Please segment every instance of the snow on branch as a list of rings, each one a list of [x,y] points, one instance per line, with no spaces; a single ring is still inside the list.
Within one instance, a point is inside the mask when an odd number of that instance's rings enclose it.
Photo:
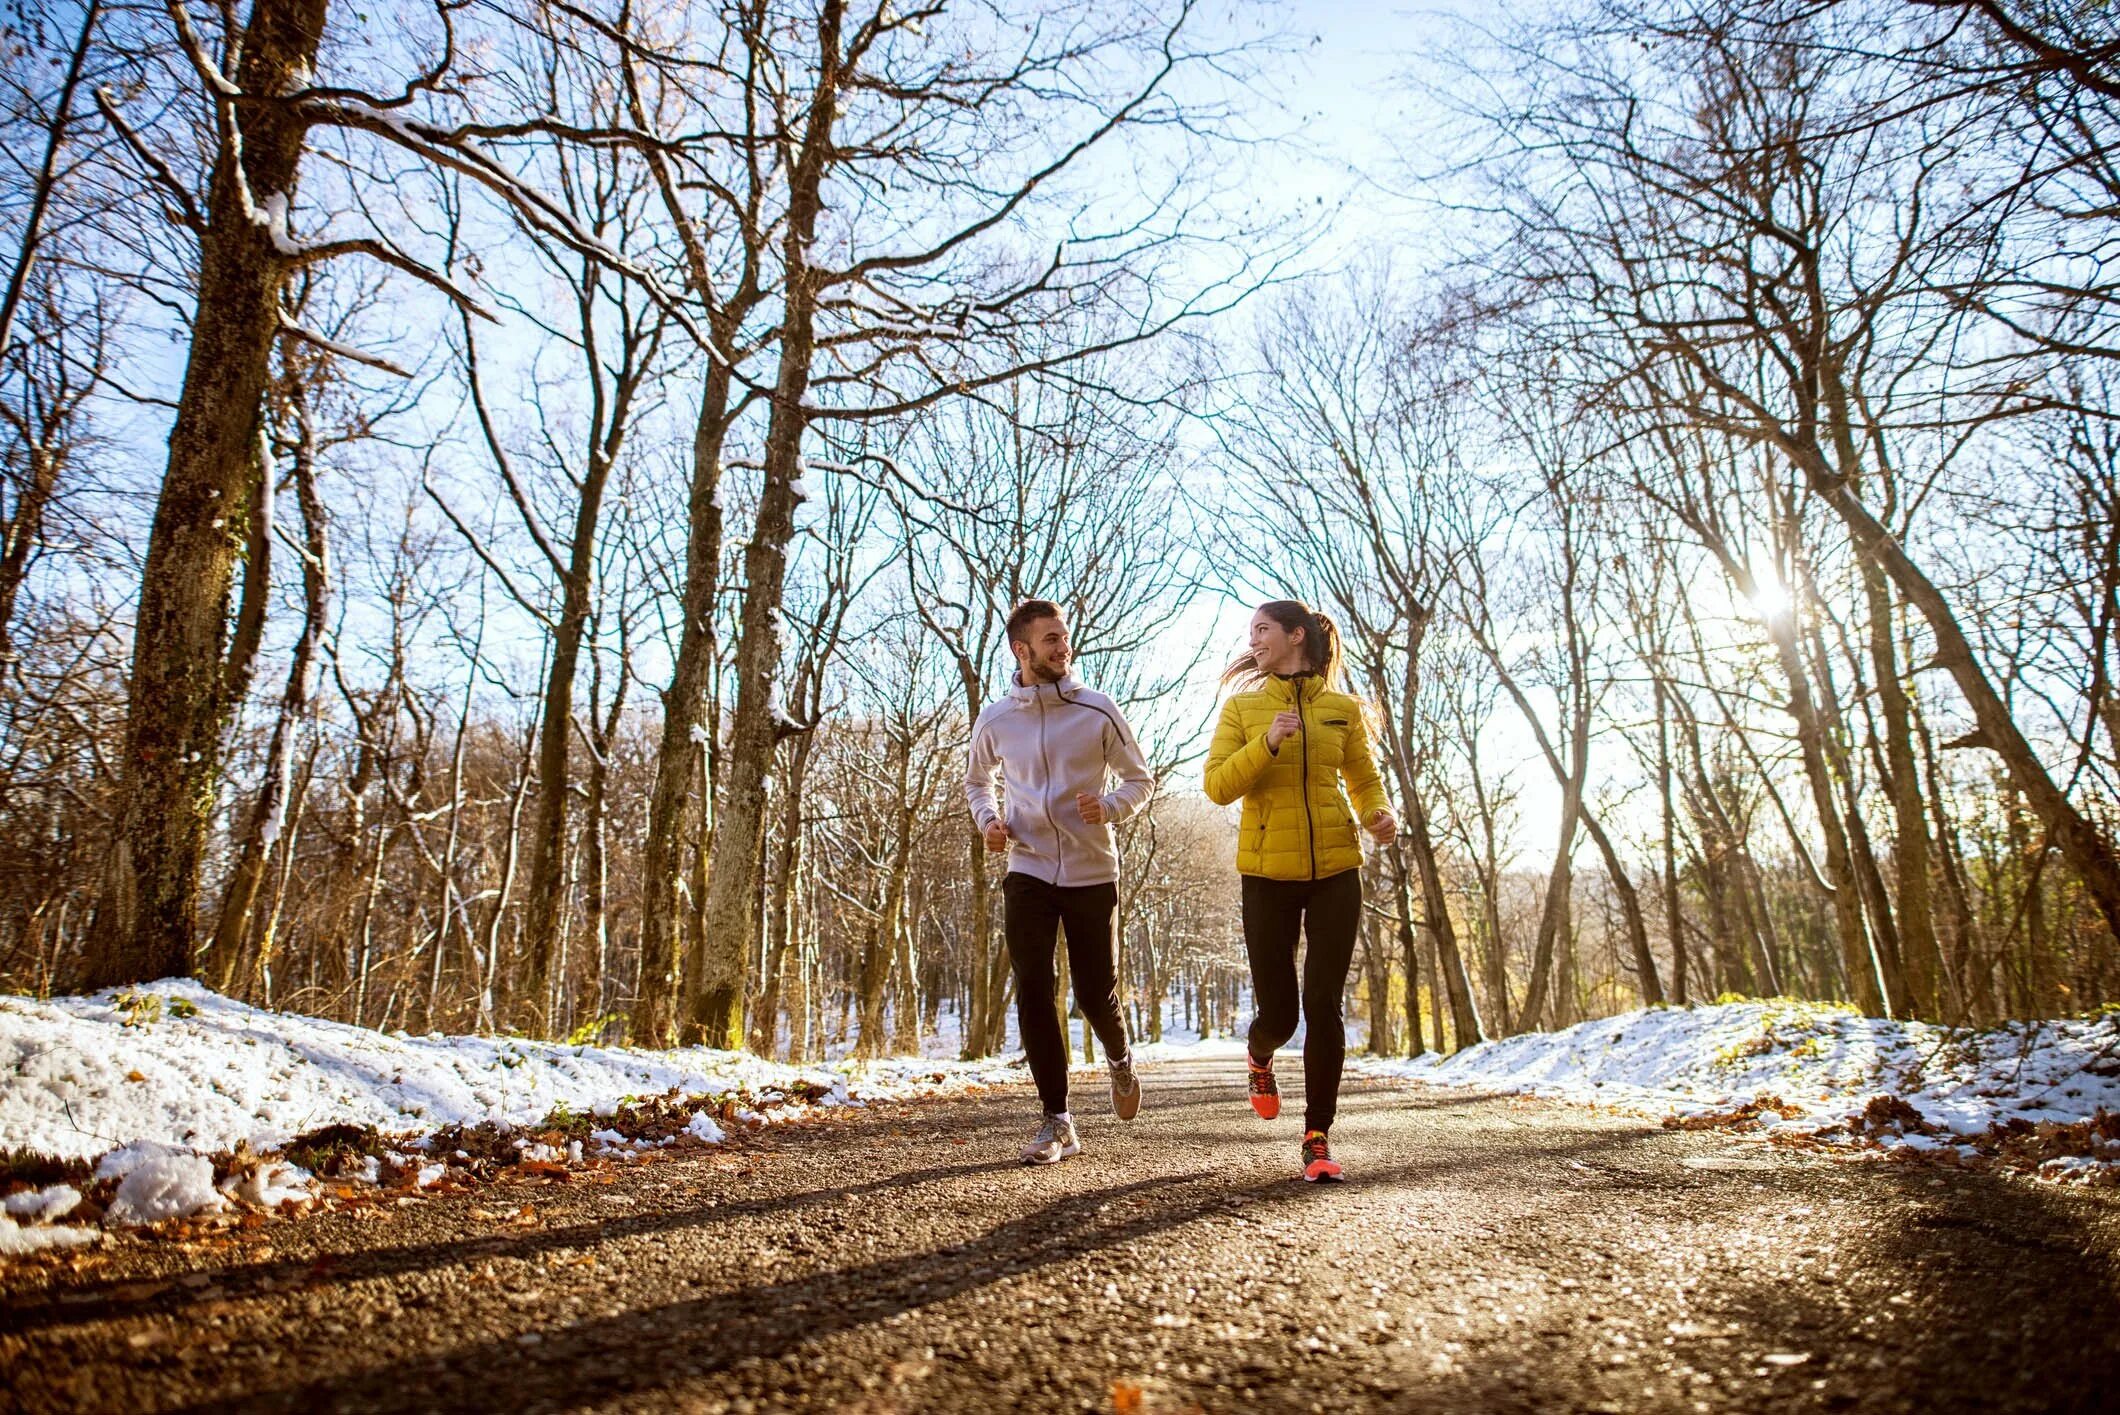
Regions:
[[[283,334],[331,355],[376,368],[402,378],[413,378],[411,371],[382,357],[339,342],[301,324],[283,311],[280,316],[280,329]]]
[[[242,96],[242,90],[209,56],[194,29],[184,0],[165,0],[165,6],[176,30],[180,45],[193,67],[210,89],[223,100],[233,100]]]

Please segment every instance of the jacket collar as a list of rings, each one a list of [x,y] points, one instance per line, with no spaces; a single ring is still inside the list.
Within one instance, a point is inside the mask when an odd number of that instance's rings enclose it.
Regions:
[[[1023,706],[1029,706],[1043,699],[1045,703],[1052,704],[1079,693],[1084,687],[1071,671],[1056,683],[1022,683],[1019,670],[1012,674],[1009,696]]]
[[[1269,675],[1261,685],[1261,689],[1271,697],[1284,702],[1295,703],[1299,696],[1304,703],[1314,702],[1324,690],[1324,680],[1320,675],[1307,673],[1298,675]]]

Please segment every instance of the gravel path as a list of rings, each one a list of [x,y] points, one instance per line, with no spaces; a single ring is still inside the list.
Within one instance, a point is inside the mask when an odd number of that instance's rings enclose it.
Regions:
[[[2120,1367],[2120,1200],[1918,1165],[1835,1161],[1558,1105],[1351,1081],[1334,1138],[1352,1183],[1313,1187],[1294,1179],[1300,1068],[1276,1124],[1251,1117],[1230,1064],[1151,1067],[1142,1117],[1122,1126],[1101,1094],[1077,1094],[1086,1153],[1053,1169],[1025,1170],[1013,1158],[1037,1119],[1029,1088],[889,1107],[670,1163],[269,1225],[226,1248],[128,1241],[83,1273],[32,1263],[0,1268],[0,1410],[619,1410],[1588,1411],[2104,1409]]]

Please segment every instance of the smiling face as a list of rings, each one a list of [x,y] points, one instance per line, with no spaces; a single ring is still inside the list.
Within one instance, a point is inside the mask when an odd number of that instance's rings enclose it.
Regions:
[[[1019,680],[1026,684],[1059,682],[1067,673],[1072,656],[1067,627],[1061,617],[1049,616],[1034,620],[1024,627],[1024,638],[1011,640],[1011,647],[1019,665]]]
[[[1249,631],[1249,644],[1254,662],[1261,671],[1271,674],[1290,675],[1304,671],[1308,666],[1305,647],[1305,631],[1300,628],[1287,630],[1272,616],[1262,610],[1254,614]]]

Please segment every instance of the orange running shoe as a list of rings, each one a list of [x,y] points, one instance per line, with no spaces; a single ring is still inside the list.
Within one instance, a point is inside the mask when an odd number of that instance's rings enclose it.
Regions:
[[[1341,1166],[1331,1158],[1326,1133],[1317,1129],[1305,1133],[1301,1147],[1304,1164],[1303,1177],[1307,1182],[1339,1182],[1343,1180]]]
[[[1247,1055],[1249,1097],[1252,1108],[1263,1119],[1271,1120],[1277,1117],[1280,1109],[1280,1100],[1271,1062],[1261,1064]]]

